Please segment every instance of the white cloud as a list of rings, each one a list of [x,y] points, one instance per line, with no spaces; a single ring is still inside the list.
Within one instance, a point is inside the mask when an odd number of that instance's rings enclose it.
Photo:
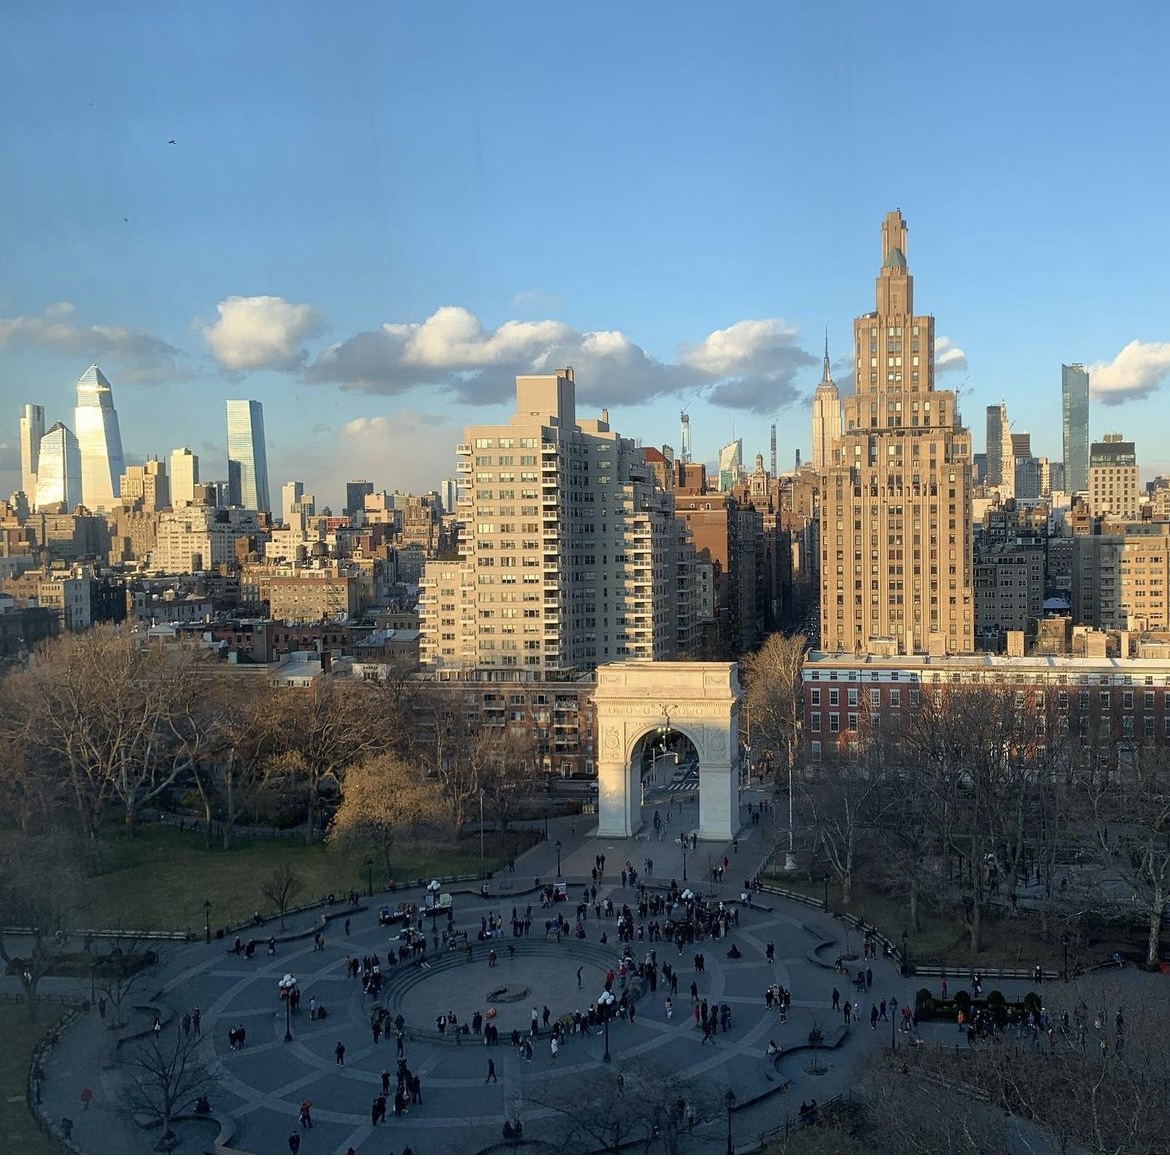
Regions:
[[[795,331],[776,319],[745,321],[712,333],[674,362],[658,361],[619,330],[581,332],[558,320],[508,321],[494,330],[485,329],[477,317],[462,307],[445,305],[421,323],[386,323],[377,330],[364,332],[324,349],[306,369],[306,380],[384,395],[397,395],[420,385],[444,388],[463,404],[503,403],[512,395],[515,374],[548,372],[560,367],[573,365],[580,401],[601,406],[634,404],[679,391],[711,390],[710,399],[717,404],[772,413],[797,397],[795,379],[801,369],[817,361],[798,346]]]
[[[121,327],[95,324],[85,325],[74,321],[75,307],[69,302],[62,301],[51,304],[38,316],[19,316],[0,319],[0,349],[34,349],[77,358],[82,361],[112,363],[117,369],[116,377],[126,381],[153,382],[174,380],[188,376],[178,365],[180,350],[150,334]]]
[[[279,297],[262,295],[249,297],[233,296],[220,301],[216,307],[219,318],[213,325],[203,327],[202,334],[214,357],[226,370],[238,372],[262,369],[295,370],[304,364],[308,356],[302,344],[323,328],[322,315],[310,305],[290,303]]]
[[[968,366],[966,353],[946,336],[939,336],[935,343],[935,374],[941,374],[956,371],[966,370]]]
[[[1094,363],[1088,367],[1091,394],[1106,405],[1118,405],[1128,400],[1145,398],[1159,390],[1170,373],[1170,342],[1143,342],[1133,339],[1111,361]]]

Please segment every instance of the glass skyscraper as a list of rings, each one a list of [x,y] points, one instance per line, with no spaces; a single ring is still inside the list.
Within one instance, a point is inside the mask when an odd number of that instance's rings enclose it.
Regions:
[[[254,400],[227,400],[227,426],[228,473],[232,503],[248,509],[271,512],[262,403]]]
[[[1065,484],[1068,492],[1085,491],[1088,486],[1089,452],[1089,375],[1082,364],[1062,365],[1062,396],[1063,454],[1065,473]]]
[[[112,399],[111,385],[95,363],[78,379],[75,415],[76,436],[81,456],[81,501],[92,511],[111,510],[120,496],[120,480],[125,468],[118,419]]]
[[[67,513],[82,502],[82,468],[78,439],[68,427],[58,421],[42,438],[39,446],[36,503],[37,509],[43,511],[56,504],[63,504]]]

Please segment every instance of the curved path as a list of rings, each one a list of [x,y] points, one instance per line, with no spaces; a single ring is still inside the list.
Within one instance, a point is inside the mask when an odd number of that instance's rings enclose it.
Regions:
[[[305,1153],[384,1152],[410,1146],[417,1153],[473,1153],[500,1144],[504,1119],[522,1118],[526,1141],[557,1139],[556,1112],[536,1106],[525,1094],[553,1080],[570,1089],[607,1067],[629,1073],[648,1064],[676,1076],[679,1084],[737,1093],[735,1131],[745,1147],[807,1097],[823,1102],[849,1085],[852,1069],[890,1045],[890,1023],[853,1025],[839,1050],[821,1053],[826,1075],[808,1076],[804,1051],[773,1064],[764,1054],[771,1038],[788,1047],[805,1043],[814,1020],[834,1029],[842,1019],[830,1009],[830,992],[841,980],[810,958],[813,947],[840,932],[833,920],[796,903],[765,897],[766,908],[745,909],[725,940],[688,947],[681,956],[670,943],[632,942],[637,960],[652,950],[677,968],[680,983],[671,1020],[666,1017],[663,985],[638,997],[636,1022],[613,1020],[610,1029],[611,1064],[603,1062],[603,1035],[568,1036],[554,1061],[543,1030],[532,1061],[522,1060],[506,1041],[512,1026],[526,1029],[533,1005],[550,1008],[553,1019],[594,1002],[617,959],[616,920],[588,916],[587,939],[547,940],[543,921],[558,911],[541,909],[531,882],[552,880],[557,838],[573,901],[580,897],[598,853],[608,860],[600,896],[635,905],[635,890],[622,887],[617,872],[628,858],[640,871],[647,856],[654,858],[654,884],[681,877],[681,849],[674,842],[598,839],[579,817],[550,822],[550,838],[519,859],[514,883],[529,889],[506,896],[455,893],[455,929],[467,929],[474,952],[432,950],[431,921],[424,919],[430,966],[413,962],[389,968],[380,1002],[406,1018],[405,1058],[422,1083],[422,1104],[373,1127],[369,1111],[384,1068],[395,1071],[394,1034],[375,1044],[370,1028],[372,1003],[345,969],[346,959],[376,952],[382,961],[398,930],[376,924],[381,897],[351,916],[348,936],[341,916],[328,920],[323,953],[306,936],[281,942],[274,958],[261,949],[251,962],[231,953],[226,941],[163,947],[163,960],[138,993],[174,1020],[197,1005],[202,1011],[201,1053],[217,1079],[211,1102],[235,1129],[220,1143],[245,1152],[286,1153],[302,1099],[311,1099],[315,1126],[302,1134]],[[99,1084],[74,1070],[48,1078],[45,1098],[58,1097],[75,1121],[74,1139],[87,1151],[126,1150],[126,1141],[99,1129],[103,1104],[113,1105],[125,1076],[110,1059]],[[453,1009],[461,1023],[488,1007],[490,991],[505,985],[529,990],[525,999],[499,1007],[500,1045],[489,1051],[477,1037],[436,1033],[436,1015]],[[727,854],[732,863],[716,897],[739,902],[733,877],[751,875],[764,853],[762,828],[747,824],[737,844],[690,853],[690,868]],[[483,913],[503,913],[506,935],[513,905],[521,915],[531,903],[533,923],[527,938],[492,940],[499,964],[487,966],[487,943],[475,939]],[[693,979],[709,1003],[728,1002],[734,1018],[730,1030],[704,1043],[691,1015],[689,988]],[[683,1140],[685,1151],[715,1153],[725,1148],[726,1120],[722,1115]],[[910,991],[887,961],[874,962],[874,999],[908,1000]],[[293,1040],[285,1042],[285,1014],[277,983],[287,970],[298,978],[302,1009],[292,1017]],[[764,1006],[764,992],[777,983],[791,990],[794,999],[787,1025]],[[87,1117],[75,1114],[76,1086],[83,1079],[99,1092]],[[206,1148],[206,1135],[180,1126],[181,1150]],[[228,1028],[243,1025],[248,1030],[244,1049],[229,1049]],[[94,1035],[95,1014],[83,1015],[71,1035]],[[330,1012],[321,1022],[307,1017],[310,996]],[[494,1058],[499,1083],[486,1083],[488,1057]],[[672,827],[694,823],[675,805]],[[344,1067],[334,1061],[337,1041],[346,1044]],[[694,952],[705,954],[705,972],[693,970]],[[743,954],[737,961],[724,956],[733,940]],[[558,910],[572,923],[575,905],[562,903]],[[100,1028],[88,1062],[102,1053]],[[769,940],[776,945],[774,964],[764,954]],[[764,1098],[788,1082],[787,1094]]]

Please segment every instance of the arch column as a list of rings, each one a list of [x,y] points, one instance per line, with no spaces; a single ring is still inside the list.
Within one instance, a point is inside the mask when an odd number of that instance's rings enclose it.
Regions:
[[[641,741],[669,718],[672,729],[685,735],[695,747],[699,762],[699,839],[725,840],[733,837],[739,825],[738,756],[738,706],[742,694],[736,664],[636,661],[599,666],[593,700],[596,707],[599,748],[597,761],[599,785],[598,837],[628,838],[643,827],[638,777],[630,765]]]

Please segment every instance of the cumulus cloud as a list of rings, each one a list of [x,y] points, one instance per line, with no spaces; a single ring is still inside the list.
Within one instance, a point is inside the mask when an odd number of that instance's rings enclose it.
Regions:
[[[634,404],[682,390],[708,390],[715,404],[771,413],[797,397],[795,379],[802,369],[817,361],[798,346],[796,332],[776,319],[748,320],[714,332],[669,363],[654,358],[619,330],[582,332],[558,320],[509,321],[490,331],[475,316],[460,306],[444,306],[420,323],[388,323],[325,348],[306,369],[306,380],[375,394],[396,395],[421,385],[447,389],[462,404],[502,403],[511,396],[515,374],[547,373],[559,367],[573,365],[581,402],[607,406]]]
[[[462,429],[443,415],[404,409],[391,414],[379,414],[352,419],[338,427],[336,444],[329,448],[330,464],[322,468],[329,479],[321,488],[343,495],[345,480],[361,477],[376,479],[384,475],[387,461],[393,461],[395,485],[414,490],[426,490],[434,487],[440,477],[454,475],[456,466],[454,447],[460,440]]]
[[[118,368],[117,376],[123,380],[145,382],[172,381],[187,374],[179,368],[180,350],[150,334],[121,327],[96,324],[85,325],[74,320],[75,308],[71,303],[63,301],[49,305],[40,315],[0,318],[0,349],[34,349],[74,357],[82,361],[111,363]]]
[[[202,328],[202,335],[213,355],[223,368],[236,372],[264,369],[293,370],[300,368],[309,357],[303,343],[323,327],[322,315],[310,305],[290,303],[277,296],[230,296],[217,304],[218,321]]]
[[[1091,394],[1105,405],[1119,405],[1126,401],[1146,398],[1161,388],[1170,373],[1170,342],[1143,342],[1133,339],[1111,361],[1094,363],[1088,367]]]
[[[968,363],[965,351],[955,344],[947,336],[939,336],[935,343],[935,374],[940,374],[967,369]]]

